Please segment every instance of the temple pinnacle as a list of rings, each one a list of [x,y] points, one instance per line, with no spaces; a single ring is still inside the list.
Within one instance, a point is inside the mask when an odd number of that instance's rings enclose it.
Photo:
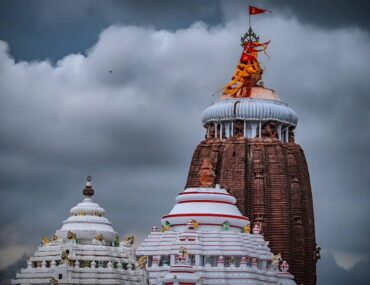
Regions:
[[[92,178],[93,177],[89,176],[88,175],[86,185],[83,191],[83,195],[87,197],[92,197],[94,194],[94,189],[93,191],[91,180],[92,182]]]

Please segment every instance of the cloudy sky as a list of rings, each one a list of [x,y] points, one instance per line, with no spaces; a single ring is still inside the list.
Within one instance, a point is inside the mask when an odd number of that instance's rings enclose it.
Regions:
[[[247,1],[188,0],[144,1],[12,1],[0,0],[0,270],[5,270],[25,253],[35,249],[42,235],[51,235],[68,215],[69,209],[81,200],[86,176],[92,174],[96,200],[108,211],[108,216],[119,233],[134,233],[142,239],[154,224],[159,225],[160,217],[171,209],[176,194],[183,190],[193,149],[205,135],[200,120],[201,112],[216,99],[212,94],[228,81],[240,56],[239,38],[248,28]],[[253,3],[274,12],[253,17],[254,30],[265,40],[271,40],[269,51],[270,60],[265,59],[265,85],[276,90],[280,95],[298,114],[297,142],[302,145],[308,160],[312,182],[318,244],[322,247],[322,259],[318,264],[319,284],[370,284],[369,204],[370,200],[370,131],[370,22],[368,1],[306,1],[260,0]]]

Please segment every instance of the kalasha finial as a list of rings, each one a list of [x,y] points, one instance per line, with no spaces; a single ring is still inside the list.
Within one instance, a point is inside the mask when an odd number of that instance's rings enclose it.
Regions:
[[[214,187],[215,183],[215,180],[216,176],[214,171],[212,165],[211,161],[207,158],[205,159],[204,159],[200,170],[199,173],[199,177],[200,187]]]
[[[86,186],[85,187],[83,191],[83,195],[87,197],[90,197],[94,195],[94,191],[92,187],[92,177],[89,175],[87,178]]]

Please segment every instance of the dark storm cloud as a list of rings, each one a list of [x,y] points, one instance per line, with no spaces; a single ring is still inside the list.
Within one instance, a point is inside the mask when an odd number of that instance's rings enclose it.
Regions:
[[[306,24],[314,24],[321,27],[337,28],[348,27],[357,27],[369,31],[370,27],[370,19],[369,15],[370,7],[370,2],[366,0],[355,0],[349,1],[343,0],[335,1],[309,0],[311,1],[301,0],[274,0],[270,1],[263,1],[273,9],[286,15],[297,17],[301,21]]]
[[[369,15],[370,7],[370,2],[366,0],[355,0],[351,1],[341,0],[334,1],[326,0],[269,0],[260,0],[256,1],[250,1],[251,5],[271,10],[273,14],[277,14],[287,18],[292,17],[296,18],[305,25],[313,25],[320,28],[336,29],[341,28],[346,28],[350,27],[365,30],[369,32],[370,28],[370,19]],[[228,18],[232,18],[237,14],[246,13],[247,9],[248,1],[239,0],[231,1],[224,0],[220,2]],[[253,16],[256,17],[265,17],[263,16]]]
[[[37,1],[25,0],[1,0],[0,5],[0,39],[7,41],[10,45],[12,54],[16,59],[31,60],[48,58],[54,61],[68,54],[82,51],[93,45],[97,39],[97,34],[103,29],[112,24],[122,24],[154,27],[160,29],[175,30],[181,28],[186,28],[196,21],[202,21],[210,25],[218,25],[236,17],[240,14],[246,15],[248,1],[204,0],[190,0],[186,1],[176,0],[170,0],[152,1],[148,0],[106,1],[91,1],[87,0],[73,1],[55,1],[41,0]],[[274,14],[295,17],[300,21],[308,25],[315,25],[319,27],[334,29],[340,27],[356,27],[368,31],[370,27],[370,18],[368,14],[370,7],[370,2],[365,0],[343,1],[303,1],[275,0],[271,1],[258,1],[251,3],[272,10]]]

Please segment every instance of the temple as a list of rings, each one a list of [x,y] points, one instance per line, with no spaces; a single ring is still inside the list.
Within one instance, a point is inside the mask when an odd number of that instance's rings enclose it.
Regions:
[[[70,210],[70,217],[64,221],[61,229],[56,231],[51,238],[43,237],[41,241],[42,244],[32,256],[27,259],[27,268],[21,269],[21,272],[16,275],[16,279],[12,280],[12,284],[86,284],[90,285],[101,284],[146,284],[146,273],[135,264],[135,253],[133,247],[133,236],[128,236],[125,240],[120,242],[116,232],[109,221],[105,216],[105,210],[92,200],[94,193],[90,176],[83,191],[85,199]]]
[[[120,241],[116,232],[105,215],[105,210],[92,200],[94,193],[89,177],[83,192],[85,199],[70,210],[70,216],[51,238],[47,237],[42,238],[42,244],[27,262],[27,267],[17,274],[11,284],[128,284],[173,285],[229,284],[292,285],[297,284],[316,285],[316,263],[320,256],[316,245],[313,206],[309,174],[304,152],[295,141],[294,133],[298,120],[295,111],[282,101],[275,91],[267,88],[262,84],[263,69],[258,59],[259,54],[265,53],[270,42],[262,42],[250,27],[248,31],[242,38],[242,54],[230,82],[225,85],[219,99],[203,111],[202,122],[206,131],[205,138],[195,149],[190,167],[185,190],[176,197],[176,203],[171,212],[161,218],[162,228],[153,227],[151,232],[135,253],[133,246],[134,236],[128,236],[124,241]],[[265,10],[252,7],[255,14]]]
[[[260,232],[259,225],[255,225],[251,234],[250,221],[241,214],[235,204],[237,200],[230,193],[214,184],[215,176],[209,160],[205,159],[202,163],[202,167],[200,171],[200,187],[188,188],[177,196],[175,205],[169,214],[162,217],[162,228],[159,232],[156,226],[137,250],[137,255],[146,260],[149,284],[156,285],[179,285],[184,284],[188,285],[213,284],[268,284],[285,285],[296,284],[293,280],[293,276],[288,272],[289,266],[286,261],[282,261],[280,255],[273,255]]]
[[[316,283],[316,265],[318,249],[316,246],[313,205],[309,174],[307,164],[303,150],[295,141],[295,131],[298,120],[295,111],[282,101],[276,92],[265,87],[261,81],[263,70],[258,60],[258,55],[265,52],[269,42],[262,43],[250,27],[248,31],[242,38],[242,55],[230,82],[225,86],[219,99],[203,111],[202,122],[206,132],[205,139],[195,148],[189,171],[186,188],[199,188],[199,171],[204,159],[209,159],[216,176],[216,182],[236,197],[236,204],[243,215],[249,217],[252,224],[260,226],[265,238],[270,242],[270,247],[274,253],[281,253],[283,258],[290,264],[292,273],[295,277],[298,284],[312,285]]]

